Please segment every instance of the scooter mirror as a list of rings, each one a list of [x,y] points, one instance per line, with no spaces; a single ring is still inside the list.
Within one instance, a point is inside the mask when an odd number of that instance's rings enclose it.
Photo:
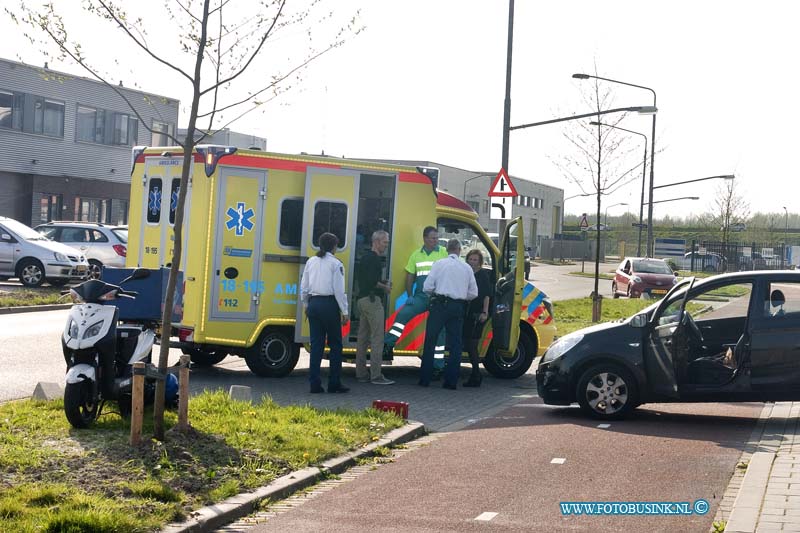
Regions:
[[[136,268],[131,275],[119,282],[120,285],[128,281],[142,279],[146,278],[150,276],[150,270],[145,268]]]

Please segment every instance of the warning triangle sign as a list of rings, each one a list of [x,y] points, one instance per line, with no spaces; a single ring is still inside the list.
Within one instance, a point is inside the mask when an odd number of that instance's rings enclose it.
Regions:
[[[501,169],[491,186],[488,195],[490,197],[512,197],[519,196],[517,192],[509,178],[504,168]]]

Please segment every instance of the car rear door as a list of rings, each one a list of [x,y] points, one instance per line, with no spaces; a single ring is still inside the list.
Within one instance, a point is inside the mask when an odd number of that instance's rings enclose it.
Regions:
[[[779,392],[780,391],[800,391],[800,280],[793,276],[794,280],[788,277],[784,279],[774,278],[768,282],[763,283],[759,299],[763,304],[751,306],[753,316],[750,348],[751,370],[751,382],[754,390]],[[781,291],[785,297],[785,304],[773,307],[770,302],[770,293],[777,290]]]

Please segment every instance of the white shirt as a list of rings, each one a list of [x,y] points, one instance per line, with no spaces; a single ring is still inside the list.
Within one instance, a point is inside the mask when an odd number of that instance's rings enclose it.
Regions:
[[[477,297],[478,290],[472,268],[455,254],[451,254],[446,258],[435,261],[423,287],[424,292],[429,294],[433,293],[459,300],[471,300]]]
[[[310,296],[335,296],[336,300],[343,315],[348,315],[348,301],[345,289],[344,268],[342,263],[330,252],[321,258],[315,255],[308,260],[305,266],[301,280],[301,300],[305,309],[308,304]]]

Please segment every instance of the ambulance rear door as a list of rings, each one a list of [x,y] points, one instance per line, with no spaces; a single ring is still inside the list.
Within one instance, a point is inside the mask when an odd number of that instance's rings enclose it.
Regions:
[[[298,294],[306,261],[317,253],[319,236],[323,233],[330,232],[338,237],[339,243],[335,255],[343,264],[345,271],[345,287],[351,287],[352,271],[355,259],[355,233],[360,180],[360,171],[348,169],[335,169],[309,166],[306,175],[302,236],[300,249],[301,259],[298,282]],[[295,342],[308,342],[310,338],[309,325],[299,296],[298,298],[295,334]],[[343,329],[343,345],[348,346],[349,322]]]
[[[181,176],[183,157],[179,155],[174,157],[145,157],[145,170],[140,220],[142,233],[139,242],[139,266],[149,268],[158,268],[168,265],[172,260],[174,236],[174,226]],[[191,197],[191,185],[186,197],[184,208],[183,230],[184,242],[181,270],[185,270],[187,228],[190,222],[189,218]]]

